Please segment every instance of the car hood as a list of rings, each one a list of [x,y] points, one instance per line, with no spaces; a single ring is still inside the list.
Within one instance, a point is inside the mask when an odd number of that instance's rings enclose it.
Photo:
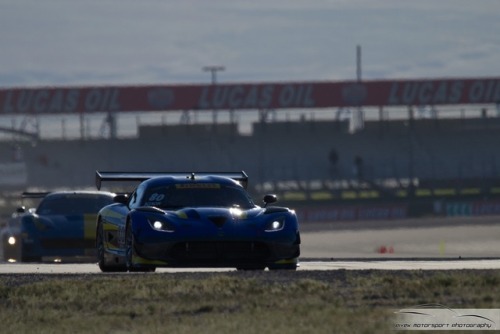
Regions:
[[[177,210],[164,210],[153,207],[140,207],[138,211],[162,213],[172,217],[176,217],[182,219],[186,219],[203,220],[208,219],[213,221],[218,219],[223,220],[239,220],[254,219],[259,216],[269,214],[288,211],[288,209],[279,207],[269,207],[265,208],[259,207],[255,207],[250,209],[244,210],[237,208],[206,207],[188,207]]]

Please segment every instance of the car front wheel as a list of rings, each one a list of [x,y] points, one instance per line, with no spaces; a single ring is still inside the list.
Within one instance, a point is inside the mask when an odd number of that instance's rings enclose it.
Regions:
[[[105,257],[104,234],[102,223],[99,221],[96,232],[96,244],[97,250],[98,266],[102,272],[121,272],[126,271],[126,267],[122,266],[110,266],[106,264]]]
[[[134,265],[133,261],[133,257],[135,253],[135,241],[130,224],[127,224],[126,229],[125,246],[126,262],[126,266],[129,272],[153,272],[157,269],[154,267],[143,267]]]

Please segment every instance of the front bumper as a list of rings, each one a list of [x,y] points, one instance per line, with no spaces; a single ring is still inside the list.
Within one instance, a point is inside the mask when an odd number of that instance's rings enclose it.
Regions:
[[[191,241],[165,242],[143,244],[139,243],[135,243],[135,251],[136,255],[144,260],[154,261],[155,263],[167,266],[188,267],[192,266],[201,267],[236,267],[246,265],[266,265],[289,259],[297,259],[300,254],[300,244],[295,242],[286,244],[273,242],[251,241],[210,241],[195,240]]]
[[[5,261],[12,262],[51,262],[55,261],[68,262],[91,262],[95,260],[96,254],[95,241],[92,240],[55,238],[51,239],[29,239],[18,236],[14,236],[16,241],[14,244],[10,244],[7,237],[3,241],[3,256]]]

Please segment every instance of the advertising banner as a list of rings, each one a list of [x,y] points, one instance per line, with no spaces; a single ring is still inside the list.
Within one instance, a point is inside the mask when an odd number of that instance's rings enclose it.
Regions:
[[[319,108],[365,106],[408,106],[500,103],[500,78],[463,79],[393,80],[322,82],[240,83],[209,85],[166,85],[120,86],[54,87],[0,89],[0,114],[37,114],[82,113],[117,111],[158,111],[181,110],[241,110],[299,108]]]

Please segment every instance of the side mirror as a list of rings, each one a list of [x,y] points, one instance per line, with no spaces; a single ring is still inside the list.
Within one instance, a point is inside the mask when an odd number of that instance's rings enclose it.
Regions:
[[[268,204],[277,202],[277,196],[274,194],[269,194],[265,195],[263,200],[264,204],[264,206],[267,206]]]
[[[113,202],[123,204],[128,204],[128,196],[124,194],[118,194],[113,198]]]

